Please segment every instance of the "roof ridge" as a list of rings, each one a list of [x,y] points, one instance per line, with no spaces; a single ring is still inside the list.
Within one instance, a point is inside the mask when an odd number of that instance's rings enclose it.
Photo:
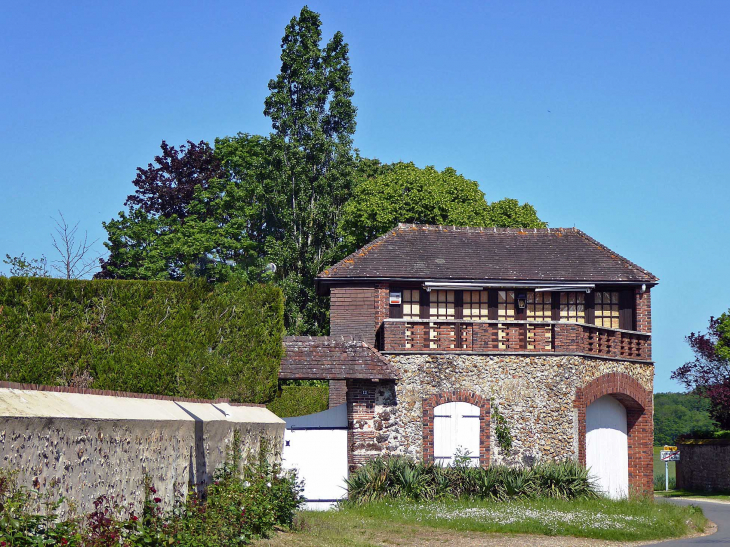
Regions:
[[[659,278],[647,270],[641,267],[637,264],[626,258],[590,236],[581,230],[574,227],[575,232],[586,240],[600,248],[616,256],[619,260],[623,261],[625,265],[638,271],[654,279],[654,281],[659,281]]]
[[[444,231],[468,232],[475,233],[489,231],[507,233],[544,233],[567,232],[575,232],[580,230],[574,227],[554,227],[536,228],[514,227],[503,227],[485,226],[487,227],[471,226],[439,225],[433,224],[405,223],[399,223],[397,227],[380,237],[384,237],[399,228],[405,228]]]

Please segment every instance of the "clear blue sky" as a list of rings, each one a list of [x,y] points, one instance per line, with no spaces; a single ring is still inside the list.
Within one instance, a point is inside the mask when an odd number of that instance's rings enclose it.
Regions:
[[[730,2],[721,1],[673,2],[507,2],[309,2],[322,15],[325,37],[340,29],[350,45],[358,123],[355,143],[364,156],[454,168],[478,182],[490,201],[509,196],[532,203],[551,227],[576,226],[659,276],[662,282],[653,294],[656,391],[679,389],[669,378],[671,371],[691,356],[682,338],[730,306],[728,235],[730,147]],[[176,144],[244,132],[268,134],[270,125],[262,113],[268,80],[278,74],[280,41],[286,22],[301,9],[302,2],[14,2],[4,4],[0,24],[0,253],[53,256],[49,237],[57,209],[101,241],[105,234],[100,224],[121,210],[137,166],[149,163],[163,140]]]

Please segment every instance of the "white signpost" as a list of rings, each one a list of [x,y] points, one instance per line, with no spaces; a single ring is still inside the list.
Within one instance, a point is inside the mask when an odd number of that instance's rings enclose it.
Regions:
[[[660,453],[661,460],[665,462],[665,490],[668,491],[669,482],[668,477],[668,461],[680,461],[680,451],[678,451],[676,446],[664,446],[664,449]]]

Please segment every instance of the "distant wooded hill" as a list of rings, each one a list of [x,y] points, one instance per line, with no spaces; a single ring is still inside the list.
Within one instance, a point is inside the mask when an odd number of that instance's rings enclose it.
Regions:
[[[717,429],[717,425],[709,416],[709,400],[693,394],[675,393],[656,393],[654,401],[654,446],[670,445],[674,444],[675,440],[679,435],[687,434],[697,431],[711,431]]]

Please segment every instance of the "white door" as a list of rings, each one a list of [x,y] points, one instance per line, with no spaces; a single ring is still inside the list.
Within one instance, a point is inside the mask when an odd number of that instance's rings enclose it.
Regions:
[[[586,465],[601,491],[614,499],[627,497],[629,492],[628,473],[628,453],[627,416],[625,407],[618,401],[609,395],[596,399],[586,410]]]
[[[455,455],[458,451],[463,455],[467,455],[471,460],[470,465],[479,466],[480,441],[480,408],[465,402],[451,402],[437,406],[434,410],[434,456],[436,463],[443,465],[453,465]]]
[[[306,509],[313,510],[328,509],[347,494],[345,480],[348,474],[347,455],[347,422],[346,403],[322,412],[293,418],[284,418],[286,425],[282,455],[282,467],[286,469],[296,469],[300,480],[304,480],[304,496],[306,500]]]

